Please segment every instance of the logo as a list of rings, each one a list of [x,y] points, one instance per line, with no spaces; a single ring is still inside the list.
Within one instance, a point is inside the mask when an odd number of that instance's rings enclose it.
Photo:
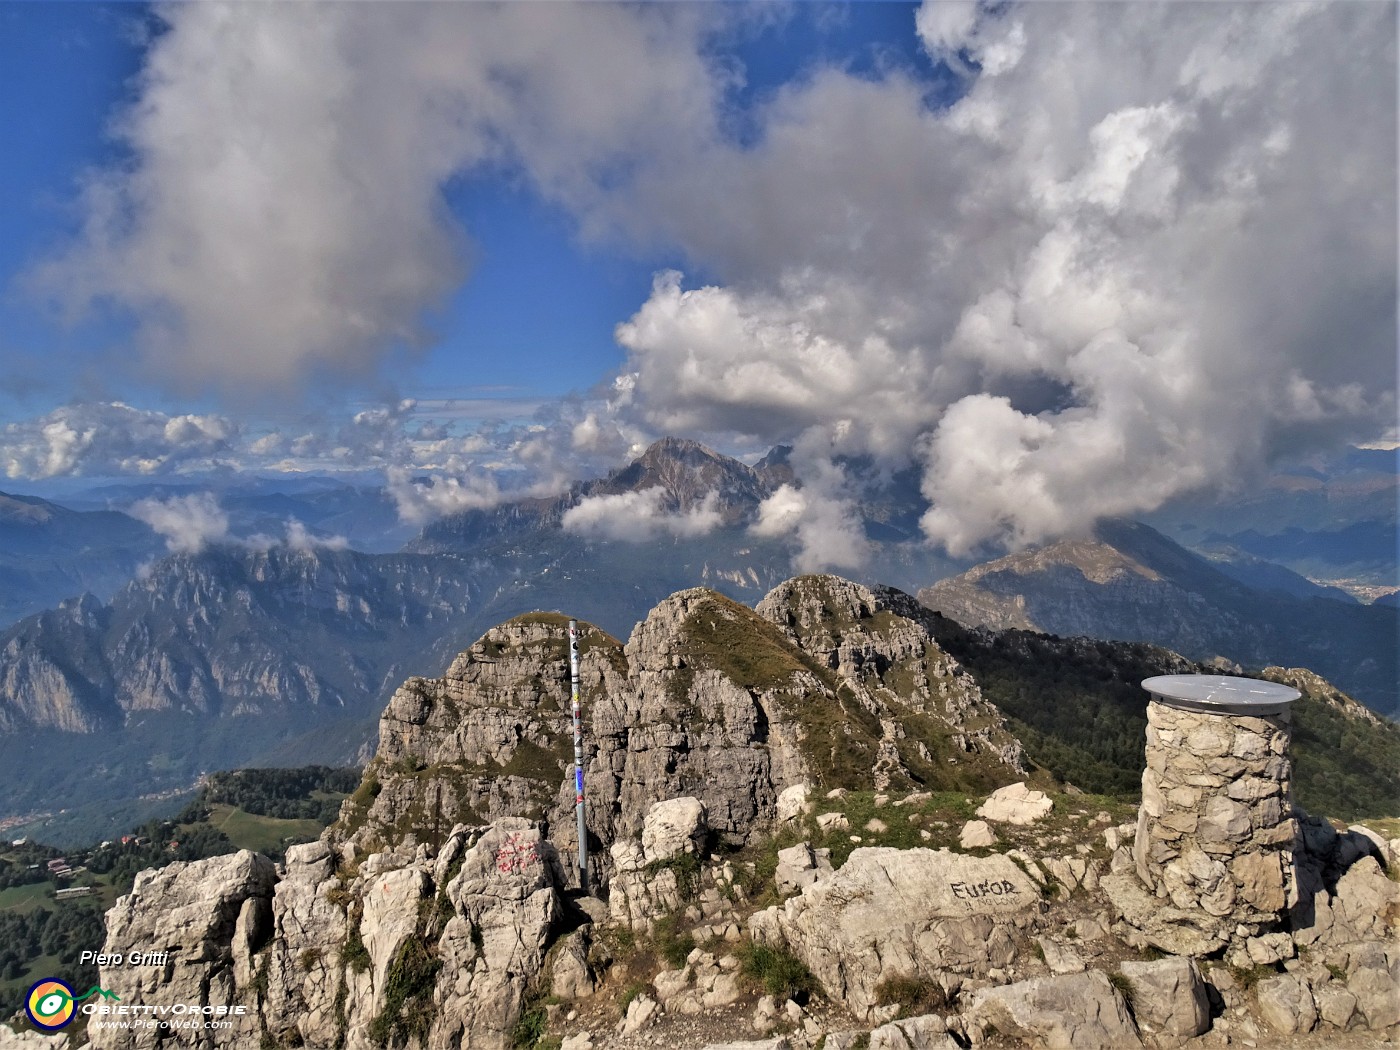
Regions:
[[[81,996],[76,996],[70,986],[65,982],[56,978],[46,978],[34,984],[29,991],[25,1004],[26,1012],[30,1020],[36,1027],[45,1032],[57,1032],[71,1023],[76,1012],[76,1004],[97,995],[107,999],[120,999],[115,993],[106,991],[96,984]]]

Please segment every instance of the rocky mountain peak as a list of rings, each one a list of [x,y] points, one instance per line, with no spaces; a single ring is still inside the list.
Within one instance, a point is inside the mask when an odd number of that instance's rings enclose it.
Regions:
[[[619,836],[639,834],[648,807],[659,798],[695,795],[707,808],[711,832],[738,845],[772,823],[781,791],[801,782],[832,790],[862,784],[953,787],[988,787],[1024,769],[1024,756],[998,713],[919,621],[894,610],[918,612],[917,602],[898,592],[875,593],[836,577],[811,577],[780,586],[754,611],[706,588],[683,590],[660,602],[634,629],[625,646],[590,624],[580,624],[587,821],[599,880],[608,878],[606,846]],[[487,822],[506,814],[547,821],[551,843],[563,854],[576,850],[565,616],[535,612],[493,628],[457,658],[442,679],[411,678],[395,693],[380,722],[379,746],[359,793],[346,804],[336,835],[354,851],[437,843],[455,823]]]
[[[763,477],[742,462],[720,454],[694,441],[668,437],[655,442],[635,461],[592,486],[583,487],[587,494],[610,494],[659,488],[664,492],[662,507],[671,512],[686,512],[710,499],[723,516],[726,524],[733,524],[754,511],[758,503],[770,493],[770,487]]]

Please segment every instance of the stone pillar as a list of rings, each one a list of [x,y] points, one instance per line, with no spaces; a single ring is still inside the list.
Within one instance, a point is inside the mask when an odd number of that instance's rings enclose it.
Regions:
[[[1294,847],[1298,829],[1291,805],[1291,766],[1286,753],[1291,733],[1288,706],[1299,692],[1271,683],[1219,676],[1168,676],[1143,682],[1153,695],[1147,709],[1146,760],[1134,855],[1137,878],[1156,902],[1155,908],[1134,908],[1128,921],[1148,928],[1149,940],[1177,954],[1205,954],[1227,944],[1240,946],[1278,929],[1295,886]],[[1254,945],[1255,954],[1267,954],[1267,949]]]

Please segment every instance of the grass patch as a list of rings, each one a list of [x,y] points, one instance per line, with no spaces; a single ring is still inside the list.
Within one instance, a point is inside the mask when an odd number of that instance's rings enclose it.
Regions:
[[[513,1028],[510,1037],[512,1050],[538,1050],[543,1042],[548,1022],[548,1015],[544,1004],[536,1004],[523,1012]]]
[[[671,915],[657,921],[655,927],[655,941],[657,952],[673,970],[684,966],[690,953],[697,947],[696,942],[691,932],[678,932],[679,920],[677,916]]]
[[[815,977],[803,962],[787,950],[755,942],[748,942],[739,948],[737,954],[741,963],[741,972],[780,1003],[790,998],[803,1003],[809,996],[820,992],[820,987]]]
[[[13,911],[23,913],[31,912],[40,906],[52,904],[51,895],[54,889],[53,884],[47,881],[11,887],[0,892],[0,911]]]
[[[370,1022],[369,1033],[372,1042],[382,1046],[388,1044],[391,1037],[398,1036],[407,1040],[425,1040],[436,1014],[432,995],[441,962],[422,937],[412,936],[401,947],[389,969],[385,985],[383,1010]]]
[[[349,917],[347,937],[340,953],[342,963],[354,973],[363,973],[368,969],[372,961],[369,953],[362,940],[359,928],[360,922],[360,911],[357,907]]]
[[[947,996],[941,985],[927,977],[912,975],[894,974],[882,979],[874,989],[876,1003],[881,1006],[899,1005],[901,1017],[917,1016],[941,1010],[947,1006]]]
[[[313,841],[320,835],[325,825],[315,819],[285,819],[254,814],[225,803],[214,803],[210,808],[208,823],[228,837],[235,847],[261,853],[280,855],[288,845]]]
[[[1243,992],[1248,992],[1261,980],[1279,972],[1275,966],[1268,964],[1258,964],[1250,967],[1229,967],[1229,971]]]

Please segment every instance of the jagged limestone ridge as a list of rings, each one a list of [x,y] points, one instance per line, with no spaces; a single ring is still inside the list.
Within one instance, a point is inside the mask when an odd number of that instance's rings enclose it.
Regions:
[[[682,591],[661,602],[635,629],[625,647],[592,625],[581,624],[581,685],[586,721],[586,814],[599,876],[606,877],[606,846],[618,836],[638,834],[647,807],[658,798],[694,795],[705,802],[714,834],[738,846],[773,820],[778,792],[804,780],[821,789],[844,787],[990,789],[1024,771],[1024,754],[999,713],[929,634],[926,609],[896,590],[876,592],[831,575],[793,579],[773,590],[754,611],[703,587]],[[379,748],[333,834],[356,851],[406,843],[436,846],[455,823],[482,823],[508,815],[547,820],[554,845],[565,854],[576,850],[565,616],[532,613],[494,628],[460,656],[442,679],[410,678],[396,693],[381,719]]]

